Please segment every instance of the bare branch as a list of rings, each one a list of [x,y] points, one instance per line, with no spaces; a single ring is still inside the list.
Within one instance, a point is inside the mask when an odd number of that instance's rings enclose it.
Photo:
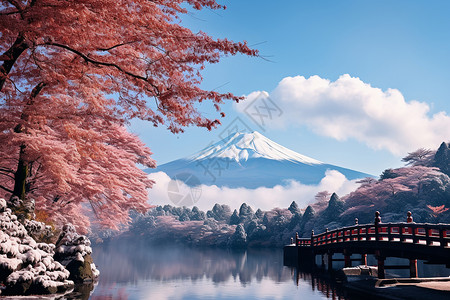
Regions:
[[[19,12],[23,12],[24,8],[20,2],[15,0],[8,0],[8,2],[16,8]]]
[[[138,42],[139,41],[129,41],[131,42],[126,42],[118,44],[115,45],[108,48],[98,48],[99,51],[109,51],[115,48],[126,45]]]
[[[0,184],[0,188],[6,191],[7,191],[7,192],[12,194],[13,192],[13,191],[1,185]]]
[[[65,49],[79,56],[85,60],[87,62],[100,66],[106,66],[115,68],[121,72],[125,74],[134,78],[142,80],[148,82],[149,78],[148,77],[144,77],[125,70],[121,67],[118,65],[114,63],[104,62],[92,59],[85,54],[81,52],[66,45],[61,44],[57,43],[47,42],[49,43],[45,43],[45,45],[53,46]]]
[[[4,12],[0,13],[0,16],[3,16],[16,14],[20,14],[20,11],[15,10],[17,11]]]
[[[1,171],[0,172],[0,176],[4,176],[8,177],[13,180],[16,178],[8,173]]]
[[[1,167],[0,168],[0,172],[11,173],[13,174],[14,172],[15,171],[9,168]]]

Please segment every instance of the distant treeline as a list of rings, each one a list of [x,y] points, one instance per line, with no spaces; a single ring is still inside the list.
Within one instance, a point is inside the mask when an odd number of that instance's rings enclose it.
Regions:
[[[229,206],[217,204],[210,210],[203,212],[197,208],[177,207],[169,205],[155,207],[144,215],[136,214],[126,235],[137,235],[158,242],[176,242],[204,246],[220,246],[237,247],[260,246],[270,247],[284,245],[298,232],[300,236],[309,237],[312,229],[317,233],[323,232],[326,228],[330,229],[353,225],[357,217],[360,224],[373,222],[374,212],[380,210],[382,222],[406,222],[406,212],[411,210],[415,222],[450,223],[450,150],[446,142],[436,151],[420,149],[411,153],[402,160],[408,165],[402,168],[384,170],[379,179],[367,178],[360,181],[360,188],[340,199],[337,194],[324,191],[317,194],[315,202],[301,210],[294,200],[288,208],[275,208],[269,211],[255,210],[243,202],[238,210],[232,211]]]

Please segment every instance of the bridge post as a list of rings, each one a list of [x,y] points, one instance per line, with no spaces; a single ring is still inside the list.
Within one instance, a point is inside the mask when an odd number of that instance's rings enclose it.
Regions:
[[[375,226],[375,240],[378,241],[379,239],[379,225],[381,222],[380,212],[378,211],[376,211],[375,214],[374,224]]]
[[[407,223],[413,223],[413,219],[411,211],[408,211],[407,214]]]
[[[367,254],[361,254],[361,265],[363,265],[367,266]]]
[[[381,256],[382,255],[377,255],[378,267],[378,278],[381,279],[385,279],[385,266],[384,261],[385,263],[385,257]]]
[[[413,244],[417,244],[418,242],[418,238],[416,237],[417,229],[418,228],[414,227],[412,229],[412,236]]]
[[[315,267],[316,265],[316,254],[314,250],[314,230],[312,230],[311,233],[311,245],[310,249],[311,247],[312,262],[312,266]]]
[[[355,218],[355,224],[357,232],[357,241],[361,241],[360,228],[358,226],[358,222],[359,224],[358,218]]]
[[[444,228],[440,228],[439,231],[439,237],[440,247],[442,248],[447,247],[447,243],[445,239],[446,235],[447,234],[444,234],[445,229]]]
[[[427,226],[425,226],[426,242],[427,246],[431,246],[433,243],[433,242],[430,238],[430,237],[432,234],[432,229],[431,229]]]
[[[333,253],[329,251],[327,254],[328,264],[328,268],[327,266],[328,271],[330,271],[331,273],[333,266],[332,268],[333,257]]]
[[[378,274],[378,278],[381,279],[385,279],[385,266],[384,261],[385,263],[385,258],[382,254],[380,250],[376,250],[375,252],[375,256],[377,260]]]
[[[299,239],[298,232],[296,232],[295,237],[295,243],[296,247],[298,247],[298,243]]]
[[[410,223],[414,222],[412,220],[412,214],[409,210],[406,214],[406,223]]]
[[[411,259],[409,260],[410,266],[410,278],[416,278],[418,277],[417,266],[417,259]]]
[[[349,253],[347,249],[344,249],[344,261],[346,269],[348,267],[352,267],[351,257],[351,253]]]

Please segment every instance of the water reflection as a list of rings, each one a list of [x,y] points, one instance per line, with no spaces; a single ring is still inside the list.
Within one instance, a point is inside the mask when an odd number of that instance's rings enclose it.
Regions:
[[[143,243],[115,243],[96,247],[94,251],[94,260],[101,269],[101,275],[100,284],[117,283],[136,283],[143,280],[163,281],[184,280],[189,280],[193,282],[206,278],[216,284],[229,281],[231,278],[238,281],[244,286],[254,280],[258,281],[266,277],[276,282],[287,281],[291,278],[290,273],[282,268],[282,251],[271,249],[240,251],[233,251],[221,249],[198,249],[166,246],[160,247]]]
[[[357,295],[348,293],[340,284],[336,283],[332,274],[320,268],[313,270],[301,270],[283,265],[283,249],[250,249],[246,251],[232,251],[227,249],[209,248],[191,248],[178,245],[160,246],[138,241],[121,240],[94,246],[93,258],[101,271],[100,279],[90,299],[100,300],[109,299],[113,300],[162,299],[290,299],[290,298],[348,300],[362,298]],[[430,276],[426,266],[419,264],[419,273]],[[398,259],[392,259],[391,264],[402,264]],[[393,277],[402,275],[388,273]]]
[[[297,268],[291,267],[291,272],[293,275],[294,281],[297,286],[303,282],[308,283],[313,291],[320,291],[327,299],[338,300],[351,299],[346,294],[341,285],[337,284],[335,280],[331,278],[324,273],[317,270],[315,272],[307,271],[303,271]]]
[[[281,249],[251,249],[247,251],[234,251],[223,249],[198,249],[176,246],[157,246],[139,242],[123,241],[94,246],[94,260],[101,270],[100,280],[90,299],[232,299],[285,299],[299,296],[304,299],[344,299],[332,295],[340,295],[334,287],[330,286],[327,297],[326,282],[320,279],[310,277],[305,273],[301,273],[294,269],[283,266],[283,254]]]

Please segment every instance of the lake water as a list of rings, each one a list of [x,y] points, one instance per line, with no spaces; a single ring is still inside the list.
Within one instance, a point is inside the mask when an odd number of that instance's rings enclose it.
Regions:
[[[170,246],[161,246],[152,245],[142,242],[121,242],[115,241],[94,246],[93,253],[94,260],[101,272],[100,279],[89,299],[101,300],[106,299],[127,299],[131,300],[158,299],[234,299],[283,299],[298,298],[307,300],[312,299],[360,299],[360,297],[351,297],[335,282],[309,273],[305,273],[283,265],[283,249],[252,249],[244,251],[205,248],[199,249],[174,245]],[[433,267],[419,263],[419,276],[450,276],[450,270],[443,267]],[[408,274],[398,274],[404,277]]]
[[[179,246],[156,246],[143,243],[120,243],[114,242],[95,246],[93,254],[94,260],[101,272],[100,279],[92,294],[90,299],[187,299],[286,299],[294,297],[304,299],[327,299],[327,289],[330,297],[339,292],[317,279],[312,278],[310,274],[300,273],[293,269],[283,265],[283,249],[265,249],[241,251],[234,251],[222,249],[196,249]]]

